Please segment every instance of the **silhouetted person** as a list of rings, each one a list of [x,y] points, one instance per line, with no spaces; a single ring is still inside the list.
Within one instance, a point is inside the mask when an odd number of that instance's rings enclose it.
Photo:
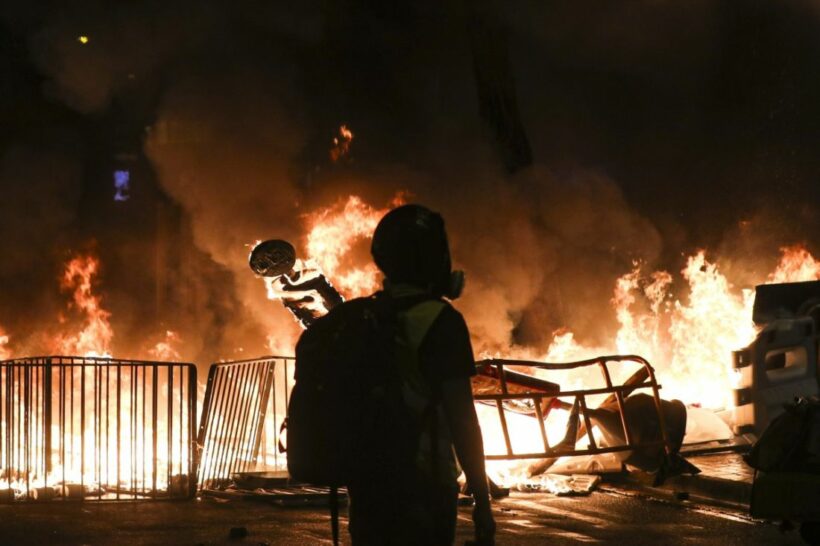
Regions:
[[[495,525],[490,507],[481,433],[473,401],[470,378],[476,371],[468,329],[462,315],[445,300],[457,298],[463,285],[463,272],[453,272],[443,218],[438,214],[420,205],[405,205],[391,211],[381,220],[374,233],[371,251],[376,264],[385,275],[384,290],[378,297],[388,298],[397,311],[396,362],[401,371],[405,404],[422,414],[423,424],[412,469],[376,470],[349,484],[350,508],[349,530],[355,546],[397,544],[430,545],[448,545],[454,542],[457,515],[458,477],[462,468],[475,499],[473,517],[477,541],[482,544],[493,544]]]

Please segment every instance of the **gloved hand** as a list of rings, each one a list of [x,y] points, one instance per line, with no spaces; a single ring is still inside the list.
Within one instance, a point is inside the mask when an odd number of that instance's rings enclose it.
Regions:
[[[472,517],[474,523],[476,540],[466,543],[476,546],[494,546],[495,540],[496,525],[493,517],[488,498],[476,499]]]

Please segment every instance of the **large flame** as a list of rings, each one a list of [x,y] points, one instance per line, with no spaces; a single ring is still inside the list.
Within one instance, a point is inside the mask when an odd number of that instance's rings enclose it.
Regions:
[[[52,467],[48,476],[26,472],[21,468],[9,468],[12,474],[0,477],[0,495],[12,490],[17,498],[25,491],[35,491],[47,484],[59,495],[67,494],[62,486],[79,490],[84,482],[85,495],[107,494],[133,484],[135,494],[152,488],[151,477],[153,473],[164,476],[188,463],[188,454],[183,446],[184,434],[178,424],[169,432],[167,423],[154,417],[141,426],[136,419],[138,409],[145,418],[147,385],[149,394],[153,391],[157,403],[152,411],[169,411],[179,420],[183,414],[181,395],[170,400],[169,375],[164,371],[155,370],[157,384],[154,390],[150,372],[126,366],[96,376],[95,366],[71,366],[65,371],[38,371],[35,377],[42,373],[78,388],[84,379],[86,400],[94,400],[94,406],[83,415],[76,404],[82,405],[81,398],[66,394],[71,413],[63,417],[71,431],[60,454],[55,443],[47,454],[40,435],[29,436],[27,448],[48,457]],[[110,358],[113,331],[110,321],[111,313],[102,306],[102,296],[95,292],[101,262],[92,253],[74,256],[66,263],[60,279],[60,288],[71,296],[64,315],[58,317],[64,331],[54,337],[48,344],[55,354]],[[154,359],[180,361],[181,336],[168,329],[162,339],[146,352]],[[19,415],[26,411],[32,411],[44,420],[42,406],[27,410],[26,400],[13,395],[8,401]],[[12,358],[7,346],[9,336],[0,328],[0,360]],[[66,432],[53,423],[55,438]],[[156,443],[156,458],[151,456],[153,435]],[[182,487],[178,484],[158,483],[158,487]],[[55,405],[61,396],[55,390],[51,396]],[[103,429],[100,422],[112,424]],[[178,375],[175,383],[183,384]]]
[[[820,279],[820,260],[817,260],[804,248],[798,245],[781,248],[782,257],[775,271],[767,278],[767,283],[780,283],[810,281]]]
[[[752,287],[736,288],[702,249],[688,258],[678,278],[666,271],[644,272],[640,263],[616,280],[611,302],[619,327],[611,343],[595,346],[579,343],[576,335],[569,327],[556,331],[546,351],[539,353],[529,348],[511,348],[509,354],[492,356],[511,356],[556,362],[578,360],[611,353],[638,354],[652,362],[664,387],[664,397],[680,399],[687,403],[714,409],[731,407],[733,377],[731,367],[731,352],[749,344],[758,332],[751,319],[754,294]],[[353,245],[370,237],[378,221],[388,209],[377,209],[356,196],[351,197],[306,216],[308,230],[306,248],[308,255],[346,297],[362,295],[378,289],[379,272],[369,260],[357,260],[350,256]],[[781,248],[780,262],[772,273],[759,279],[759,283],[793,282],[820,279],[820,263],[802,245]],[[591,378],[580,372],[551,378],[560,382],[564,388],[583,388]]]
[[[681,275],[687,286],[687,294],[676,300],[671,293],[673,278],[668,272],[660,271],[645,277],[639,265],[616,281],[612,303],[620,326],[612,345],[604,347],[588,347],[577,343],[572,332],[568,330],[557,332],[543,359],[557,361],[575,360],[612,352],[642,355],[654,364],[664,388],[664,398],[680,398],[685,402],[715,409],[730,407],[732,381],[731,352],[746,346],[753,340],[757,330],[752,321],[753,289],[735,289],[715,263],[708,261],[705,250],[689,257]],[[802,246],[783,247],[779,265],[760,283],[798,282],[820,279],[820,263]]]
[[[358,264],[349,256],[354,245],[370,238],[380,219],[388,212],[389,208],[380,209],[367,204],[359,196],[351,195],[345,200],[340,201],[331,206],[318,210],[305,216],[308,229],[305,246],[308,256],[316,262],[321,270],[346,297],[355,297],[371,293],[379,288],[379,272],[375,265],[369,260],[362,264]],[[396,206],[402,203],[402,196],[397,196],[390,206]]]
[[[60,282],[61,289],[72,293],[72,300],[69,304],[69,310],[74,309],[83,317],[83,328],[78,332],[71,334],[59,334],[55,340],[55,346],[58,354],[89,356],[110,356],[110,347],[113,336],[113,331],[109,321],[111,313],[102,307],[100,297],[93,292],[94,282],[99,271],[100,261],[94,256],[89,254],[76,256],[67,263]]]

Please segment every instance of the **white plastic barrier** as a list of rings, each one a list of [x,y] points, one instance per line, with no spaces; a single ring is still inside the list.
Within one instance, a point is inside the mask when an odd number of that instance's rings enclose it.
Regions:
[[[782,413],[784,404],[793,401],[794,397],[816,395],[820,392],[818,380],[818,340],[814,320],[808,316],[794,319],[779,319],[768,324],[759,334],[754,342],[747,347],[733,352],[733,365],[740,375],[739,387],[735,389],[734,429],[736,433],[753,432],[759,435],[773,418]]]

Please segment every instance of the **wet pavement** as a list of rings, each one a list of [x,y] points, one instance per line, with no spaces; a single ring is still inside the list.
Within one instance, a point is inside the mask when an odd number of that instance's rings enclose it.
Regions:
[[[330,544],[329,518],[325,508],[283,508],[246,500],[223,500],[207,499],[179,502],[68,503],[0,505],[0,545],[188,545],[194,546],[237,545],[286,545]],[[752,545],[801,543],[795,531],[783,535],[775,525],[750,520],[740,512],[684,503],[666,502],[633,494],[623,494],[609,491],[598,491],[587,497],[558,497],[541,493],[513,493],[510,497],[493,503],[499,527],[498,544],[516,545],[593,543],[649,545],[662,544]],[[460,509],[457,545],[471,537],[470,507]],[[230,528],[244,526],[249,534],[243,539],[229,539]]]
[[[754,470],[743,461],[741,452],[721,452],[687,457],[687,459],[701,470],[700,474],[690,475],[686,474],[669,478],[657,488],[644,484],[637,488],[664,497],[685,498],[698,503],[716,506],[730,507],[743,512],[748,512],[754,476]],[[626,481],[633,480],[633,474],[626,474]]]
[[[733,452],[722,452],[718,453],[704,454],[692,457],[688,457],[688,460],[697,466],[701,471],[701,476],[707,478],[716,478],[752,484],[754,476],[754,470],[743,461],[741,453]]]

